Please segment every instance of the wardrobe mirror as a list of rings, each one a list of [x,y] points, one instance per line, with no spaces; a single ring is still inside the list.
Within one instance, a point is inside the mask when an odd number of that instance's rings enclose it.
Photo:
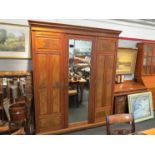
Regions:
[[[68,93],[69,101],[69,123],[80,122],[87,121],[88,119],[88,102],[89,97],[90,73],[91,58],[92,46],[92,41],[83,40],[71,39],[69,41],[69,73],[68,77],[69,87]]]

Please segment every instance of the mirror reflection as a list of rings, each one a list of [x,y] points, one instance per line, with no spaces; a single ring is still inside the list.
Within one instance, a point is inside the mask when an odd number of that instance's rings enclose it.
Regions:
[[[69,85],[68,95],[69,99],[69,123],[85,121],[89,120],[88,119],[88,102],[89,94],[90,74],[91,57],[92,45],[92,41],[78,40],[74,39],[70,39],[69,42],[69,73],[68,77]]]

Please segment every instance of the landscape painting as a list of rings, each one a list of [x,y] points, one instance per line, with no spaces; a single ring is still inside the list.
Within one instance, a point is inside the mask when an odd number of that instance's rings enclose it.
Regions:
[[[117,54],[117,63],[116,74],[134,74],[136,61],[137,55],[137,49],[123,48],[119,48]]]
[[[134,94],[128,95],[128,96],[129,112],[133,114],[135,121],[135,122],[139,122],[149,119],[154,118],[153,108],[152,101],[152,93],[150,92],[146,92],[144,93]]]
[[[30,57],[29,48],[29,31],[28,27],[15,25],[4,24],[0,24],[0,57],[3,58],[28,58]]]

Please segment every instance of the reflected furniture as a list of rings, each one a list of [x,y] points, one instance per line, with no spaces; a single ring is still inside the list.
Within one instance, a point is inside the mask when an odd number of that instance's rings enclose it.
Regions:
[[[79,98],[78,100],[79,92],[78,88],[79,84],[79,81],[75,81],[71,80],[69,82],[69,88],[68,92],[69,98],[69,103],[72,103],[74,100],[74,106],[76,103],[76,107],[80,106],[79,105]]]
[[[117,114],[115,115],[110,115],[106,117],[106,125],[107,135],[125,135],[130,134],[135,132],[135,125],[134,118],[132,114]],[[113,128],[112,125],[115,125]],[[124,124],[124,126],[121,125]],[[127,126],[128,124],[128,128]]]
[[[120,31],[102,29],[78,26],[68,25],[63,24],[42,22],[34,21],[29,21],[30,26],[31,30],[32,50],[33,71],[34,83],[35,107],[35,114],[36,134],[45,134],[60,133],[99,125],[103,125],[105,122],[105,116],[112,113],[113,105],[114,89],[114,85],[116,62],[116,55],[118,42],[118,38]],[[70,125],[68,122],[68,80],[69,44],[69,39],[74,39],[78,39],[90,41],[92,42],[92,54],[91,59],[90,80],[90,89],[88,113],[88,121],[79,123],[75,125]]]
[[[137,44],[138,50],[137,61],[136,65],[135,74],[135,78],[137,82],[141,82],[142,83],[152,92],[153,100],[153,107],[155,110],[155,44],[153,43],[139,43]]]
[[[84,86],[87,81],[85,79],[81,78],[80,78],[80,80],[72,80],[74,79],[69,80],[69,85],[75,85],[75,83],[77,88],[77,92],[79,95],[77,96],[81,97],[79,99],[79,103],[82,103],[83,99],[83,96]]]

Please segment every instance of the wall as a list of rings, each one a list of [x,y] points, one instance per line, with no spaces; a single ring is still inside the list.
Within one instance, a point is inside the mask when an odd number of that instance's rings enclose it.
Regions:
[[[144,39],[155,40],[155,28],[152,26],[141,25],[133,23],[121,21],[113,20],[84,20],[76,19],[78,20],[72,19],[53,19],[49,20],[38,20],[40,21],[55,22],[68,24],[86,26],[102,28],[111,29],[121,30],[122,32],[120,36],[121,37],[137,38]],[[31,60],[23,59],[22,60],[16,59],[0,59],[0,71],[8,71],[27,70],[32,70],[32,62]],[[7,23],[18,24],[28,26],[28,20],[24,19],[20,20],[16,19],[12,20],[11,19],[3,20],[5,19],[0,19],[0,23]],[[137,41],[133,41],[121,40],[119,42],[119,47],[124,47],[135,48],[136,46]]]
[[[0,59],[0,71],[31,71],[32,69],[32,62],[31,60],[21,59]]]
[[[86,26],[102,28],[109,29],[121,30],[122,32],[120,35],[120,37],[137,38],[142,39],[155,40],[155,25],[144,25],[136,23],[133,23],[131,19],[129,23],[129,20],[124,21],[116,20],[111,20],[105,19],[103,20],[99,19],[93,20],[95,19],[51,19],[45,20],[39,19],[39,21],[55,22],[67,24],[76,25]],[[20,20],[16,19],[12,20],[10,19],[4,20],[0,19],[0,22],[9,23],[19,24],[28,26],[28,20],[24,19]]]

